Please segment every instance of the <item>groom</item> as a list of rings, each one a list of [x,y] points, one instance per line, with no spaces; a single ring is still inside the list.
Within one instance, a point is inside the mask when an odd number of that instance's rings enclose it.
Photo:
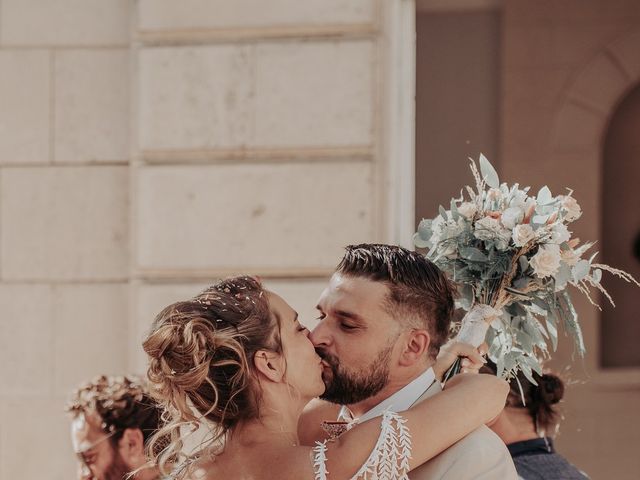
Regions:
[[[388,245],[363,244],[349,247],[318,302],[319,323],[310,336],[324,364],[323,379],[327,388],[320,400],[313,401],[305,410],[299,425],[299,434],[302,444],[313,445],[315,441],[328,438],[322,422],[331,421],[360,422],[379,416],[387,408],[402,411],[441,390],[439,378],[443,372],[434,372],[433,366],[439,350],[447,338],[454,307],[452,286],[441,271],[423,256],[400,247]],[[511,458],[503,442],[484,425],[410,474],[411,479],[482,480],[509,480],[518,478]]]

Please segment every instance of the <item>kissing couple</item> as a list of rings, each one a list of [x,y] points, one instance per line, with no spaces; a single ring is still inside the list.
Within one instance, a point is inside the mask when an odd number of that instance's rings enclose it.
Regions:
[[[147,446],[151,457],[171,479],[293,479],[298,480],[425,479],[517,479],[514,466],[504,443],[484,425],[502,412],[509,389],[507,382],[490,375],[463,373],[450,379],[442,390],[441,378],[458,356],[464,356],[463,366],[477,371],[484,360],[477,350],[465,344],[447,343],[454,306],[454,287],[440,270],[424,256],[397,246],[368,244],[349,247],[318,302],[319,323],[311,332],[300,323],[296,312],[276,293],[266,290],[255,277],[235,277],[218,282],[194,298],[172,304],[158,314],[143,345],[149,359],[148,376],[168,421]],[[204,426],[211,434],[194,454],[183,453],[185,426],[193,429]]]

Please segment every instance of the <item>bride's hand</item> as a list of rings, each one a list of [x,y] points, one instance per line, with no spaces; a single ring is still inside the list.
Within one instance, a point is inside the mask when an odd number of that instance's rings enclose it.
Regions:
[[[478,373],[479,370],[486,362],[483,356],[489,348],[485,342],[476,348],[469,344],[458,342],[452,340],[442,346],[434,364],[433,369],[437,379],[441,382],[447,370],[451,367],[458,357],[463,357],[461,364],[461,373]]]

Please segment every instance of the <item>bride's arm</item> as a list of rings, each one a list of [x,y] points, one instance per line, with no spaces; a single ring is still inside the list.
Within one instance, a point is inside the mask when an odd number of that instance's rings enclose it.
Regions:
[[[449,380],[445,390],[423,401],[401,414],[412,437],[412,455],[409,463],[411,469],[427,461],[458,441],[477,428],[495,418],[504,407],[509,388],[506,382],[491,375],[461,374]],[[355,473],[367,459],[374,448],[380,433],[381,418],[376,418],[358,425],[344,434],[334,443],[329,444],[327,456],[328,469],[334,478],[347,478]]]

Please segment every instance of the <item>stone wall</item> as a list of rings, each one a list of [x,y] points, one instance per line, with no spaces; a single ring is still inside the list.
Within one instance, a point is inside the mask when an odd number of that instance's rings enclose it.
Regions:
[[[312,321],[313,307],[326,279],[346,244],[379,238],[376,181],[379,171],[378,126],[380,5],[374,1],[274,1],[266,12],[260,1],[170,1],[140,0],[135,28],[133,84],[137,93],[133,104],[136,141],[132,148],[131,186],[133,193],[132,315],[138,321],[131,348],[132,367],[143,368],[138,343],[153,310],[212,279],[239,272],[257,273],[298,308],[306,321]]]
[[[98,373],[144,372],[145,361],[139,344],[154,314],[167,303],[194,294],[216,278],[235,273],[256,273],[297,308],[306,323],[313,323],[313,306],[345,244],[383,239],[382,158],[382,4],[376,0],[276,0],[266,10],[259,0],[138,0],[0,0],[0,303],[2,307],[0,330],[0,479],[71,479],[75,468],[63,406],[72,387]]]
[[[80,381],[100,372],[122,372],[128,369],[128,347],[123,340],[128,333],[129,227],[130,42],[129,27],[131,4],[125,0],[59,0],[55,2],[32,0],[1,0],[0,5],[0,205],[0,377],[0,479],[72,478],[75,467],[63,406],[70,389]]]

